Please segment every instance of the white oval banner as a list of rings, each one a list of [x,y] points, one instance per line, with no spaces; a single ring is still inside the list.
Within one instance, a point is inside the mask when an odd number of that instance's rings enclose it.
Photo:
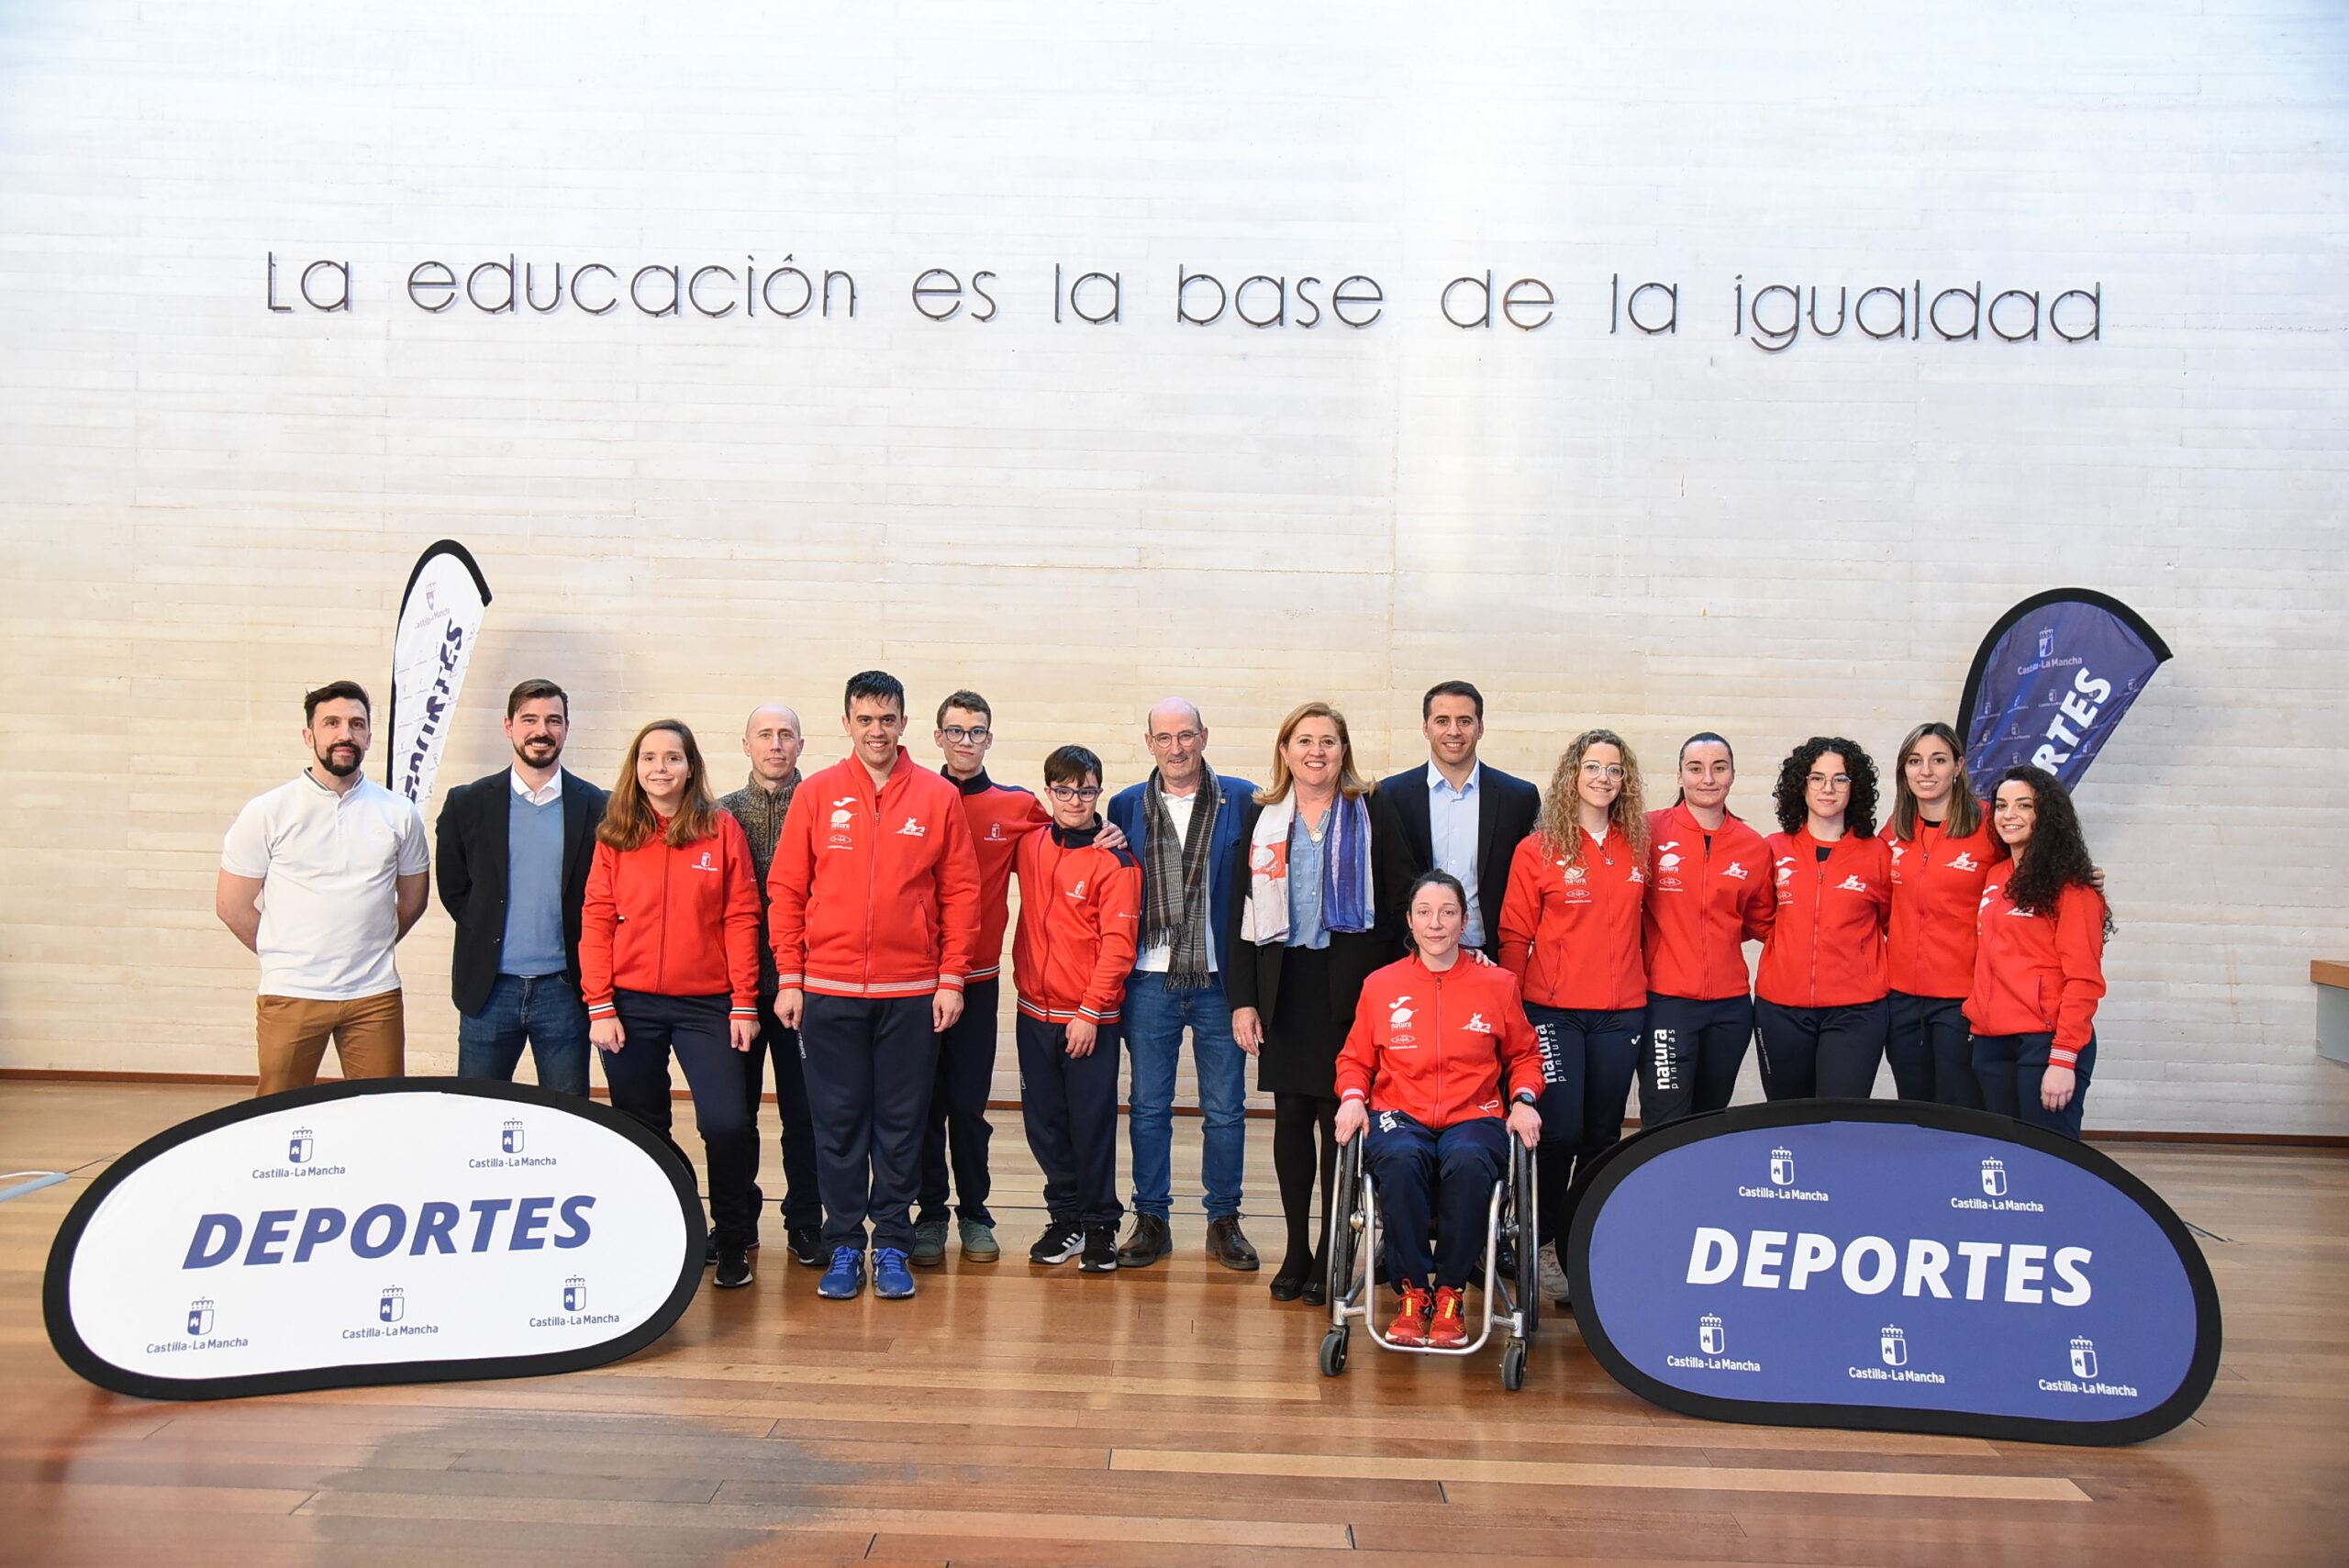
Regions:
[[[61,1358],[101,1387],[150,1398],[217,1397],[364,1384],[525,1375],[601,1365],[654,1341],[676,1320],[699,1284],[706,1227],[691,1173],[639,1125],[603,1106],[529,1086],[457,1079],[387,1079],[320,1086],[229,1106],[173,1128],[122,1157],[73,1206],[51,1249],[43,1297],[49,1332]]]

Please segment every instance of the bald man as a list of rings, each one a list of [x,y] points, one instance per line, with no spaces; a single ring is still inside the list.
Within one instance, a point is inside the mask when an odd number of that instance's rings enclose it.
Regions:
[[[779,982],[766,931],[767,880],[782,825],[801,777],[797,764],[805,745],[804,728],[796,711],[781,703],[755,708],[746,722],[741,746],[751,769],[744,788],[722,796],[718,805],[741,823],[750,843],[762,896],[760,1033],[746,1059],[753,1118],[763,1093],[765,1060],[774,1061],[785,1188],[781,1208],[794,1261],[814,1267],[826,1260],[820,1242],[822,1212],[818,1194],[815,1147],[796,1030],[781,1026],[774,1012]]]
[[[1123,1004],[1131,1073],[1130,1133],[1133,1182],[1134,1227],[1117,1254],[1120,1269],[1147,1267],[1170,1253],[1172,1106],[1184,1033],[1190,1032],[1203,1123],[1202,1167],[1208,1254],[1228,1269],[1253,1272],[1260,1262],[1240,1226],[1246,1095],[1245,1057],[1235,1042],[1217,946],[1223,910],[1232,898],[1236,868],[1245,865],[1241,820],[1257,786],[1244,780],[1217,774],[1207,763],[1208,729],[1195,704],[1171,697],[1152,707],[1145,719],[1145,743],[1156,765],[1148,780],[1121,791],[1109,804],[1108,817],[1124,832],[1144,872],[1143,931]]]

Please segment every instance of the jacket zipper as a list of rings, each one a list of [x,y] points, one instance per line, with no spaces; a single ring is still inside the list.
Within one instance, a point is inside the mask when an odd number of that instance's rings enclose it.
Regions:
[[[1829,860],[1821,860],[1814,853],[1814,881],[1813,926],[1809,954],[1809,982],[1808,993],[1808,1006],[1817,1006],[1818,977],[1818,958],[1823,929],[1823,910],[1824,877],[1834,852],[1834,845],[1828,845]]]

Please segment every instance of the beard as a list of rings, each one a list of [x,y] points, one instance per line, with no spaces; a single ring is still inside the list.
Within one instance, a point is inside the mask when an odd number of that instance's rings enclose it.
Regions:
[[[330,773],[339,778],[348,777],[358,771],[363,760],[363,751],[348,743],[337,743],[317,752],[317,762]]]
[[[535,737],[518,743],[515,748],[516,755],[530,767],[544,767],[558,760],[562,753],[562,743],[549,737]]]

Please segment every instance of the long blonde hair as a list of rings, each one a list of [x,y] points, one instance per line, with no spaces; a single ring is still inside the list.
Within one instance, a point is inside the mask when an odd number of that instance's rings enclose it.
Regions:
[[[1585,755],[1594,744],[1609,744],[1619,749],[1625,773],[1621,788],[1609,808],[1610,828],[1622,836],[1635,859],[1643,864],[1650,846],[1641,771],[1632,749],[1617,732],[1597,728],[1577,735],[1562,754],[1546,792],[1538,829],[1552,851],[1564,857],[1569,865],[1582,864],[1585,835],[1578,822],[1578,780]]]
[[[1309,717],[1322,717],[1332,721],[1342,750],[1338,783],[1341,797],[1350,799],[1369,794],[1375,785],[1356,773],[1348,724],[1343,715],[1325,701],[1310,701],[1297,707],[1286,717],[1278,732],[1274,751],[1270,784],[1255,793],[1256,803],[1269,805],[1287,797],[1293,781],[1285,755],[1285,747],[1299,724]]]
[[[658,819],[637,778],[637,761],[646,738],[656,731],[670,731],[678,737],[692,773],[676,815],[669,822],[664,840],[670,847],[680,848],[718,832],[717,808],[701,752],[690,728],[680,720],[660,719],[643,726],[629,747],[618,780],[608,797],[606,813],[597,829],[598,840],[623,852],[633,851],[660,833]]]

